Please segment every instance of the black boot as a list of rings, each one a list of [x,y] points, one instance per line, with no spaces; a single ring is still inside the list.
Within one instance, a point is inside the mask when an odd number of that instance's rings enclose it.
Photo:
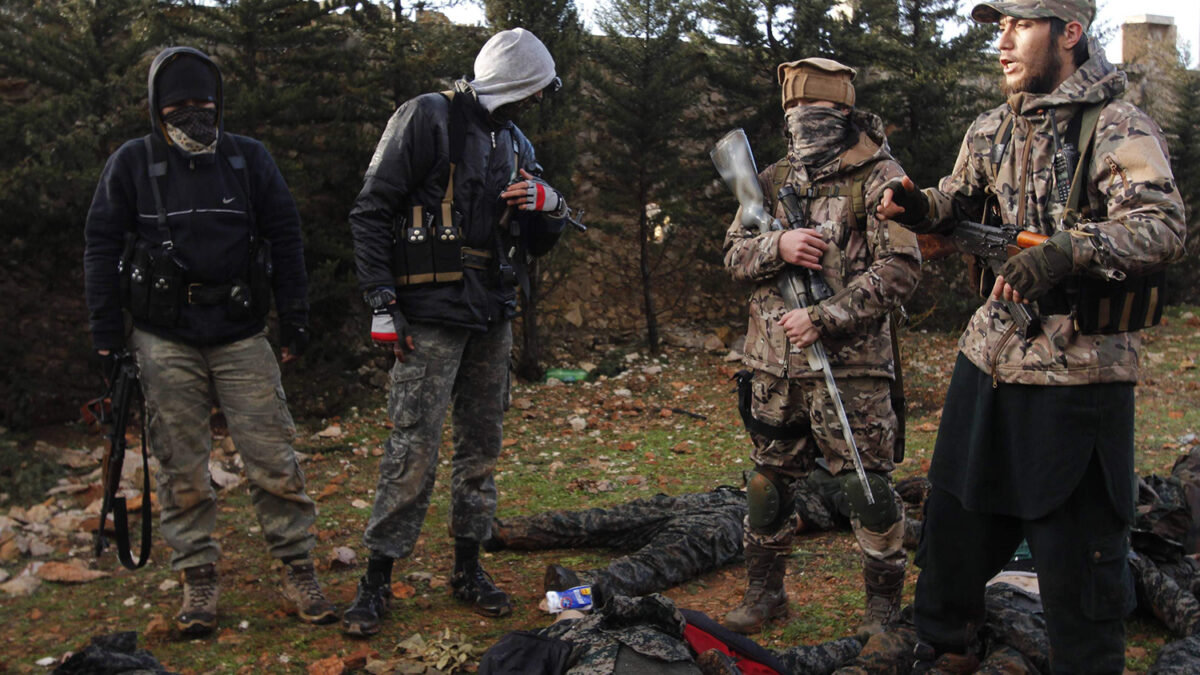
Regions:
[[[508,595],[496,586],[489,574],[480,566],[478,558],[479,542],[462,538],[455,538],[455,561],[454,570],[450,583],[453,596],[460,601],[471,603],[475,612],[485,616],[496,617],[508,615],[512,610]]]
[[[380,629],[381,618],[387,614],[390,609],[393,598],[390,583],[391,559],[371,557],[368,562],[368,571],[359,581],[355,598],[350,607],[346,609],[342,617],[342,629],[345,634],[357,637],[365,637],[377,633]]]

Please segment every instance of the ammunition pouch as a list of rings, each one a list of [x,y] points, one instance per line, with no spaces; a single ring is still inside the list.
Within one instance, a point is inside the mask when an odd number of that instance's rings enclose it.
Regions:
[[[810,426],[806,423],[795,423],[785,426],[775,426],[753,417],[751,406],[752,394],[751,383],[753,376],[753,372],[749,370],[740,370],[734,376],[737,381],[738,409],[745,427],[749,433],[755,434],[771,440],[796,440],[806,437],[810,431]]]
[[[440,212],[431,212],[421,205],[412,206],[410,213],[400,219],[396,229],[396,242],[393,258],[396,287],[455,282],[462,280],[464,266],[478,267],[478,260],[472,265],[467,265],[462,244],[461,214],[445,205]]]
[[[1085,334],[1111,334],[1134,331],[1157,325],[1161,319],[1165,301],[1165,270],[1147,275],[1129,278],[1119,281],[1106,281],[1085,277],[1079,280],[1076,308],[1076,327],[1079,332]]]
[[[158,327],[169,328],[178,325],[181,306],[184,300],[184,268],[169,248],[137,237],[131,233],[126,235],[126,243],[120,265],[122,303],[135,320],[142,321]]]

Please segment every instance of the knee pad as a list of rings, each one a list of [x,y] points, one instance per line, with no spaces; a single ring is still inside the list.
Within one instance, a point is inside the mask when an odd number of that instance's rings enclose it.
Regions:
[[[758,468],[751,472],[747,484],[748,519],[751,529],[760,533],[772,533],[778,531],[790,516],[794,508],[790,492],[790,482],[768,470]]]
[[[862,526],[875,531],[882,531],[899,521],[902,515],[889,479],[886,473],[871,471],[866,472],[874,504],[869,504],[856,472],[849,472],[839,477],[850,508],[851,516],[859,521]]]

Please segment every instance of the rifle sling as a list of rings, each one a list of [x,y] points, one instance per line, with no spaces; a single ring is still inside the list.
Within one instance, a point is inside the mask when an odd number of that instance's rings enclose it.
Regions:
[[[141,443],[143,467],[142,505],[139,511],[141,519],[141,540],[138,560],[134,561],[131,554],[126,498],[116,496],[121,478],[124,456],[123,437],[128,417],[130,397],[135,396],[136,378],[123,389],[113,386],[113,428],[111,440],[113,457],[109,465],[109,473],[104,478],[108,481],[117,481],[115,486],[104,485],[105,496],[102,502],[96,534],[95,554],[98,558],[103,551],[107,537],[111,536],[117,546],[118,558],[123,566],[131,570],[139,569],[148,562],[151,545],[152,510],[148,456],[145,401],[139,396],[141,420]],[[113,530],[105,528],[110,510],[113,517]]]
[[[906,429],[906,401],[904,390],[903,374],[898,334],[898,323],[895,310],[889,313],[889,324],[893,354],[894,372],[894,379],[889,382],[891,404],[897,420],[895,444],[893,448],[893,460],[895,464],[904,461],[906,441],[905,433]]]

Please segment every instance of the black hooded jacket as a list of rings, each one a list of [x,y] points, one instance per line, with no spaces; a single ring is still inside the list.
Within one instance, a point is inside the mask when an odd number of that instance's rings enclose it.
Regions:
[[[151,64],[148,81],[151,133],[166,144],[167,173],[161,180],[168,227],[177,254],[187,268],[185,282],[218,285],[246,279],[250,252],[251,212],[256,219],[258,234],[270,242],[274,272],[272,286],[281,324],[307,325],[307,283],[298,210],[284,179],[265,146],[251,138],[229,134],[245,160],[245,177],[235,170],[219,142],[216,153],[191,155],[167,138],[156,95],[156,78],[165,63],[184,54],[200,59],[212,67],[218,82],[217,120],[223,136],[223,99],[218,68],[205,54],[187,46],[163,50]],[[119,349],[125,342],[118,267],[126,233],[131,231],[144,240],[161,243],[146,149],[142,138],[129,140],[107,159],[86,220],[85,278],[91,330],[95,349]],[[177,326],[162,327],[135,320],[135,327],[165,338],[197,346],[224,345],[254,335],[265,327],[262,318],[230,320],[225,306],[183,304]],[[247,179],[251,194],[245,195]]]
[[[513,239],[497,227],[506,206],[499,195],[518,175],[513,164],[515,147],[518,165],[535,176],[541,173],[532,145],[513,123],[494,121],[465,81],[456,82],[455,104],[461,105],[463,124],[461,159],[455,164],[453,209],[460,215],[464,247],[495,252],[488,270],[465,268],[462,281],[397,287],[398,304],[408,320],[437,323],[484,331],[493,323],[512,318],[515,309],[516,289],[498,274],[500,256],[515,248],[512,265],[523,268],[527,256],[545,254],[558,239],[565,221],[536,212],[517,211],[514,219],[521,235]],[[432,213],[439,211],[449,178],[451,100],[441,93],[429,93],[407,101],[392,116],[377,146],[350,217],[360,287],[365,291],[396,285],[393,258],[396,245],[396,220],[417,204]]]

